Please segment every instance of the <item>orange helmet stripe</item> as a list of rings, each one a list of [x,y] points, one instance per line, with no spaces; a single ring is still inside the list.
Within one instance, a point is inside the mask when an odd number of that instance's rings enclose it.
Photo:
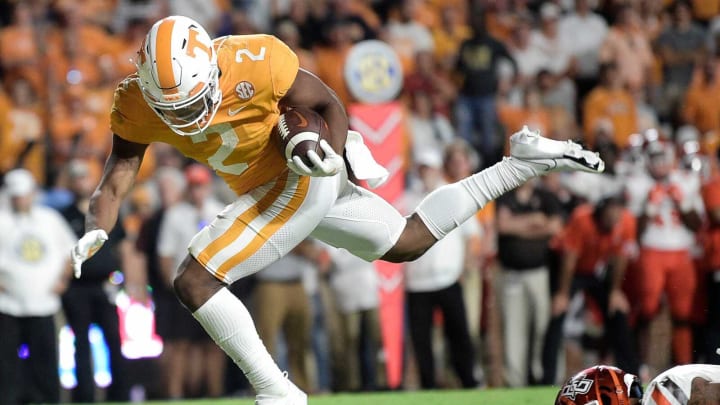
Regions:
[[[175,20],[173,19],[166,19],[159,25],[155,40],[156,62],[159,86],[163,91],[172,94],[177,92],[177,90],[172,90],[177,84],[174,73],[171,50],[172,48],[172,36]]]

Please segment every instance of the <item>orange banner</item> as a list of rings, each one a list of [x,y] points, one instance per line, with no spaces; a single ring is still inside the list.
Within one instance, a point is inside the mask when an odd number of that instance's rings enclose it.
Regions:
[[[349,107],[350,127],[363,135],[364,141],[371,151],[377,162],[389,170],[390,176],[386,184],[372,191],[393,204],[403,195],[405,183],[404,162],[405,151],[404,116],[403,108],[398,101],[380,104],[354,104]],[[386,357],[386,368],[388,388],[398,388],[402,382],[404,341],[403,336],[404,302],[403,265],[378,260],[375,264],[380,280],[380,318],[383,344]]]

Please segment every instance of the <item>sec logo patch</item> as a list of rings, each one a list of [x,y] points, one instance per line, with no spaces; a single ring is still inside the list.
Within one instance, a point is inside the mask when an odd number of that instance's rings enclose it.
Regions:
[[[253,84],[247,81],[241,81],[236,85],[235,90],[236,94],[240,99],[244,101],[248,100],[254,96],[254,88]]]

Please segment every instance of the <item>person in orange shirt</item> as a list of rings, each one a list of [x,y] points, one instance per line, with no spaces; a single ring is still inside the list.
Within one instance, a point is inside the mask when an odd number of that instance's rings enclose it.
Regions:
[[[342,103],[346,106],[353,101],[353,99],[346,85],[344,75],[344,65],[348,54],[353,44],[350,35],[350,26],[345,20],[333,20],[326,23],[324,28],[327,33],[327,38],[328,46],[319,46],[314,49],[315,58],[317,67],[316,73],[320,79],[327,83],[329,87],[333,89]]]
[[[604,121],[612,124],[612,138],[618,147],[622,149],[628,146],[630,134],[636,133],[638,129],[636,108],[635,101],[632,96],[623,86],[622,78],[615,63],[602,64],[600,69],[601,83],[589,93],[584,102],[583,109],[583,125],[586,142],[591,146],[596,142],[595,135]]]
[[[558,289],[552,300],[552,312],[553,320],[548,331],[546,347],[551,348],[547,353],[554,363],[561,345],[562,328],[564,317],[567,312],[570,299],[576,292],[582,291],[599,305],[605,318],[605,337],[612,348],[616,363],[629,372],[637,374],[639,367],[639,360],[633,344],[634,340],[628,322],[630,305],[622,287],[628,262],[637,252],[636,232],[637,224],[633,215],[625,206],[625,200],[620,191],[606,194],[594,205],[581,205],[575,209],[563,232],[561,245],[562,255]]]
[[[523,94],[524,102],[522,107],[516,107],[504,102],[500,104],[498,110],[498,116],[501,123],[507,131],[515,131],[525,125],[549,137],[554,138],[553,134],[551,110],[542,105],[541,93],[537,87],[533,86],[527,86]],[[505,141],[505,152],[507,152],[509,147],[509,143]]]
[[[73,249],[71,256],[76,277],[82,274],[82,263],[102,247],[117,219],[121,203],[130,190],[149,142],[168,143],[190,158],[212,167],[238,197],[195,235],[172,283],[177,297],[212,338],[242,370],[257,393],[256,405],[283,404],[306,405],[308,396],[287,379],[262,343],[246,306],[226,288],[234,282],[258,271],[285,255],[309,235],[342,248],[367,261],[381,259],[395,263],[414,260],[490,201],[533,177],[558,170],[604,171],[604,163],[598,155],[572,143],[553,141],[525,128],[512,137],[511,156],[487,169],[455,183],[444,185],[427,196],[409,217],[405,217],[379,196],[349,181],[343,153],[355,178],[381,184],[390,174],[375,162],[358,132],[348,131],[348,116],[334,92],[316,76],[300,68],[298,58],[287,45],[271,35],[236,35],[212,39],[198,23],[188,17],[170,16],[155,22],[140,47],[137,60],[138,73],[123,80],[117,87],[111,117],[113,144],[103,177],[90,202],[85,234]],[[299,107],[317,112],[329,128],[322,140],[316,132],[313,137],[324,154],[322,158],[314,150],[305,154],[309,165],[298,155],[286,156],[278,150],[277,139],[271,135],[274,127],[286,128],[285,114]],[[349,139],[354,147],[345,147]]]
[[[702,134],[711,131],[720,131],[720,81],[717,76],[717,59],[713,58],[707,58],[699,69],[697,77],[692,83],[685,96],[685,101],[682,106],[681,112],[682,120],[686,123],[695,126]]]
[[[27,79],[32,85],[35,92],[42,92],[44,88],[44,70],[41,66],[41,60],[40,47],[37,41],[37,33],[33,25],[32,12],[31,8],[27,2],[14,2],[13,16],[11,24],[0,30],[0,52],[1,56],[0,64],[4,72],[4,78],[7,82],[18,79]]]
[[[11,100],[7,100],[7,117],[1,121],[7,130],[5,141],[0,141],[0,148],[3,152],[0,161],[0,171],[7,170],[18,167],[23,167],[31,171],[38,184],[45,184],[46,163],[45,150],[45,128],[42,115],[42,111],[38,104],[38,97],[29,81],[22,79],[16,79],[9,84]]]
[[[653,55],[649,41],[642,30],[640,24],[640,19],[636,10],[629,4],[623,4],[617,11],[615,24],[610,29],[600,50],[600,59],[601,63],[613,62],[617,65],[621,79],[621,83],[632,90],[640,89],[647,84],[650,77],[650,71],[653,61]]]

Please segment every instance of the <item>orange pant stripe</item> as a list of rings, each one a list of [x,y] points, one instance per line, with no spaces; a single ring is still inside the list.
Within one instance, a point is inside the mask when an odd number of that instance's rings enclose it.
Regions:
[[[265,242],[269,240],[288,220],[299,208],[306,196],[309,188],[310,180],[307,176],[301,176],[298,181],[298,185],[289,202],[269,223],[264,226],[250,242],[242,250],[231,257],[217,268],[216,277],[219,279],[224,279],[228,272],[243,261],[257,252]],[[249,221],[244,223],[243,230]]]
[[[235,223],[219,237],[213,241],[198,254],[198,260],[203,263],[209,263],[210,259],[240,236],[250,222],[251,222],[272,205],[285,188],[288,180],[289,172],[280,177],[270,191],[251,207],[245,211],[235,219]]]

